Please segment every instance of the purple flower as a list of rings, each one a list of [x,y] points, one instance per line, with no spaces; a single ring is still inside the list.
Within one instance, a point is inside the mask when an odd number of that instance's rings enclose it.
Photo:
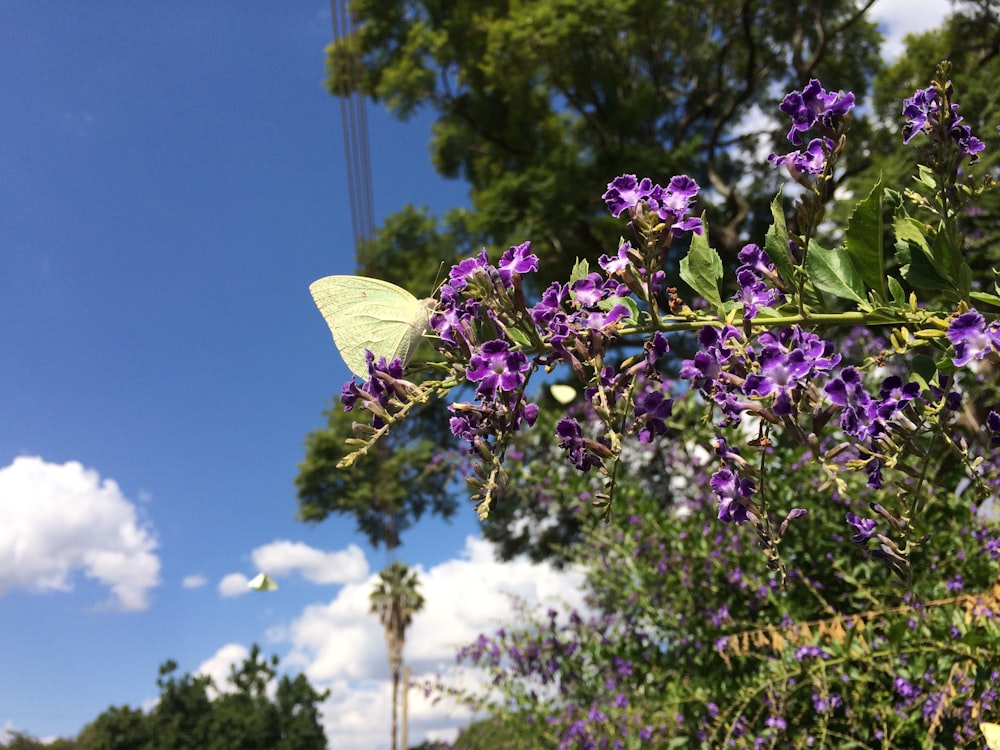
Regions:
[[[537,271],[538,263],[538,257],[530,252],[530,241],[517,246],[512,246],[503,254],[498,265],[498,270],[500,278],[507,287],[511,289],[513,273],[522,274]]]
[[[1000,414],[996,411],[992,410],[988,413],[987,420],[987,427],[991,434],[991,447],[995,447],[1000,446]]]
[[[996,321],[987,326],[983,317],[977,310],[971,309],[957,317],[951,322],[947,330],[947,337],[953,346],[955,354],[952,362],[957,366],[963,366],[973,359],[980,360],[993,351],[1000,349],[1000,328]]]
[[[855,367],[844,367],[839,376],[830,380],[823,389],[832,403],[842,407],[840,425],[847,435],[865,441],[881,432],[882,426],[876,423],[876,406],[864,387],[860,373]]]
[[[629,257],[629,252],[632,248],[630,242],[626,241],[619,247],[616,256],[601,255],[598,262],[601,268],[610,276],[624,272],[631,261]]]
[[[792,118],[792,126],[787,136],[788,140],[797,146],[802,144],[801,134],[818,124],[825,129],[834,129],[837,121],[843,118],[855,104],[854,94],[850,92],[826,92],[818,80],[812,79],[801,92],[793,91],[786,95],[778,108]]]
[[[852,542],[863,545],[870,539],[876,535],[876,522],[871,519],[865,519],[861,518],[852,512],[848,512],[846,516],[846,520],[849,525],[853,527],[856,533],[851,538]]]
[[[521,386],[525,381],[525,372],[529,369],[530,365],[524,353],[520,351],[511,351],[509,343],[499,339],[485,342],[478,352],[471,357],[466,376],[471,382],[478,382],[477,393],[481,398],[491,399],[495,397],[497,391],[512,392]]]
[[[747,266],[742,266],[735,272],[739,289],[733,299],[743,303],[743,320],[749,320],[755,317],[760,306],[771,307],[782,297],[779,291],[768,286],[753,269]]]
[[[650,443],[655,437],[667,434],[665,420],[671,416],[672,412],[673,400],[665,396],[663,392],[658,390],[643,394],[637,400],[635,406],[635,413],[637,421],[643,425],[637,434],[641,443]]]
[[[464,259],[457,264],[453,266],[449,274],[449,285],[455,290],[460,290],[465,288],[472,277],[479,273],[486,273],[489,266],[488,258],[485,248],[477,256]]]
[[[721,521],[734,523],[740,525],[750,519],[746,503],[755,492],[755,485],[752,480],[740,477],[728,469],[721,469],[712,476],[710,482],[718,497],[718,517]]]
[[[601,459],[592,452],[593,447],[603,447],[583,437],[582,428],[576,419],[564,418],[556,424],[556,434],[559,439],[559,445],[569,453],[571,463],[581,472],[601,466]]]
[[[743,391],[748,395],[762,396],[775,395],[772,409],[776,415],[787,416],[792,414],[798,392],[809,380],[839,363],[839,355],[833,353],[831,344],[796,325],[776,332],[765,332],[758,337],[762,348],[757,358],[759,372],[747,375]]]
[[[826,167],[828,156],[832,150],[834,145],[832,140],[826,137],[813,139],[804,150],[791,152],[782,156],[773,152],[767,157],[770,162],[776,166],[784,165],[793,177],[800,173],[817,175],[823,173]]]
[[[672,177],[666,189],[655,186],[647,201],[650,208],[662,221],[671,224],[672,235],[678,236],[687,231],[692,231],[698,234],[702,233],[702,226],[700,218],[685,218],[691,210],[691,206],[700,188],[695,181],[686,175]]]
[[[628,174],[617,177],[609,185],[603,197],[612,216],[617,218],[626,210],[633,214],[642,205],[655,214],[664,222],[669,224],[673,235],[679,235],[687,231],[693,231],[700,234],[702,230],[701,220],[697,218],[687,218],[692,203],[699,190],[697,183],[685,174],[673,177],[666,188],[654,183],[648,178],[643,178],[640,182],[635,175]]]
[[[374,354],[370,350],[366,350],[366,360],[368,371],[368,379],[359,387],[353,379],[344,384],[341,391],[341,401],[346,411],[352,411],[360,400],[363,408],[367,408],[373,412],[373,425],[377,428],[385,424],[378,412],[384,412],[396,391],[393,387],[393,382],[403,378],[403,363],[398,357],[388,362],[381,356],[376,363]]]
[[[932,113],[937,114],[939,107],[937,100],[937,90],[933,87],[916,90],[913,96],[904,100],[903,115],[907,120],[903,127],[904,144],[908,144],[913,137],[924,129]]]
[[[934,87],[917,90],[912,97],[904,100],[903,114],[906,119],[903,128],[904,143],[908,143],[918,132],[925,132],[934,140],[942,140],[947,137],[958,146],[960,157],[970,156],[970,164],[979,160],[978,154],[984,150],[985,144],[973,135],[969,126],[959,124],[964,120],[958,113],[959,105],[952,103],[948,114],[942,118],[942,102],[938,90]]]
[[[652,181],[648,178],[643,178],[641,183],[634,174],[626,174],[615,178],[608,186],[606,193],[602,196],[605,201],[612,216],[617,218],[625,211],[636,207],[640,201],[649,195],[653,187]]]

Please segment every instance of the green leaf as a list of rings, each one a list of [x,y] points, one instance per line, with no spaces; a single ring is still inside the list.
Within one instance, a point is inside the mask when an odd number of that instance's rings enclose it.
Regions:
[[[848,221],[845,239],[845,250],[867,287],[875,292],[881,302],[887,299],[883,238],[883,190],[880,176],[867,197],[856,205]]]
[[[509,337],[518,345],[523,348],[527,348],[531,346],[532,342],[529,336],[519,329],[517,328],[509,327],[506,332]]]
[[[781,277],[787,284],[792,285],[794,280],[792,259],[789,251],[788,236],[781,200],[780,191],[770,205],[773,221],[767,232],[765,242],[765,248],[768,255]]]
[[[907,302],[906,295],[900,282],[893,275],[887,278],[889,290],[894,303],[900,306],[906,306]]]
[[[840,298],[860,302],[866,302],[864,284],[860,275],[847,252],[840,248],[827,250],[811,242],[806,261],[806,268],[809,278],[817,289]]]
[[[589,262],[585,259],[577,259],[571,271],[569,282],[572,283],[576,281],[587,277],[589,273]]]
[[[718,284],[723,275],[723,266],[718,253],[708,245],[708,226],[703,217],[703,234],[692,234],[691,246],[688,253],[680,262],[680,277],[717,312],[723,307]]]
[[[945,271],[936,263],[921,224],[902,212],[894,221],[894,230],[896,237],[896,257],[900,265],[902,274],[909,284],[920,289],[937,291],[954,289],[954,284]]]
[[[1000,307],[1000,296],[984,292],[978,292],[974,291],[969,294],[972,298],[980,302],[996,307]]]

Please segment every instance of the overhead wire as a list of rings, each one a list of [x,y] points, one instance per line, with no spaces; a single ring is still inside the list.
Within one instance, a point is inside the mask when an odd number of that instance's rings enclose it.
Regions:
[[[341,67],[332,71],[335,77],[343,127],[345,154],[354,246],[358,250],[366,242],[374,238],[374,210],[368,121],[365,97],[362,91],[363,69],[360,49],[356,48],[355,18],[348,6],[347,0],[330,0],[334,41],[347,40],[349,47],[333,57],[333,65]]]

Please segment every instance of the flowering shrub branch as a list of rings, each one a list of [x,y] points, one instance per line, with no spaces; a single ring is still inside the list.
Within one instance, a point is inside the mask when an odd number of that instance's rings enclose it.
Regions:
[[[798,150],[768,158],[789,172],[799,194],[790,226],[786,226],[780,195],[771,203],[772,224],[762,243],[743,247],[734,279],[725,278],[722,260],[710,243],[708,222],[691,214],[700,188],[689,176],[675,176],[664,186],[630,174],[614,178],[603,197],[612,216],[626,219],[633,235],[593,267],[579,260],[566,282],[553,282],[533,305],[526,298],[523,279],[537,271],[539,261],[528,242],[511,248],[493,265],[484,251],[454,266],[439,293],[431,327],[439,357],[422,383],[403,380],[402,363],[369,360],[369,380],[344,386],[344,408],[368,410],[373,422],[356,426],[356,455],[363,453],[419,402],[451,396],[451,431],[464,442],[475,464],[470,482],[479,517],[485,519],[502,497],[509,475],[504,461],[513,435],[534,425],[540,408],[529,399],[529,384],[534,376],[568,370],[578,382],[594,418],[583,424],[570,413],[557,422],[552,439],[573,468],[602,478],[593,503],[611,513],[626,440],[647,444],[667,435],[677,394],[663,386],[672,342],[696,343],[696,351],[680,363],[678,374],[717,431],[710,447],[718,462],[709,480],[720,522],[751,525],[772,569],[784,571],[778,548],[790,523],[816,509],[779,506],[768,490],[775,444],[807,447],[832,491],[844,492],[846,474],[861,471],[869,488],[896,488],[893,507],[873,504],[870,517],[847,513],[844,531],[901,579],[912,584],[912,556],[928,539],[918,520],[934,499],[928,477],[945,449],[965,468],[980,500],[991,493],[979,470],[983,447],[1000,441],[1000,416],[992,410],[985,423],[963,434],[955,428],[963,406],[963,380],[969,368],[1000,351],[1000,323],[989,309],[1000,309],[1000,288],[972,278],[960,228],[961,213],[995,185],[989,177],[965,176],[985,146],[962,122],[944,63],[936,80],[904,102],[903,139],[919,151],[921,161],[913,186],[900,193],[878,183],[855,207],[838,247],[820,245],[838,161],[849,145],[853,93],[827,92],[817,80],[785,97],[779,109],[792,119],[788,139]],[[846,360],[836,342],[838,333],[851,326],[882,327],[888,332],[887,346],[857,361]]]

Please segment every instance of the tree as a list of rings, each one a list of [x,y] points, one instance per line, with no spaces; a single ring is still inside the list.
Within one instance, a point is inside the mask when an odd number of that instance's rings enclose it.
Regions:
[[[413,616],[423,608],[424,598],[417,590],[419,582],[416,572],[411,570],[403,563],[396,561],[380,573],[380,579],[370,596],[370,612],[378,616],[384,628],[389,662],[392,678],[392,699],[391,750],[397,750],[397,725],[399,688],[405,643],[405,633],[412,621]]]
[[[78,746],[77,742],[73,740],[63,738],[59,738],[50,742],[43,742],[25,733],[16,731],[10,733],[6,741],[0,741],[0,750],[77,750]]]
[[[351,431],[352,417],[338,402],[327,413],[327,427],[309,433],[306,438],[306,455],[295,481],[298,493],[300,520],[316,523],[335,513],[353,515],[359,532],[365,535],[373,546],[384,544],[388,551],[401,545],[401,534],[428,512],[446,519],[457,510],[457,499],[447,490],[452,467],[447,451],[448,441],[440,437],[448,434],[444,414],[439,410],[427,410],[417,426],[398,431],[383,445],[345,469],[337,465],[350,453],[343,440]]]
[[[758,167],[746,157],[757,145],[755,136],[737,133],[742,117],[755,105],[771,110],[776,91],[794,88],[817,76],[835,88],[850,88],[860,95],[879,66],[879,33],[863,13],[872,3],[838,2],[781,3],[723,0],[694,4],[677,1],[650,4],[626,0],[552,0],[523,4],[503,0],[438,3],[424,0],[363,0],[353,4],[358,31],[329,47],[330,91],[340,95],[356,87],[404,118],[425,107],[437,114],[430,151],[439,173],[468,181],[473,212],[462,215],[462,231],[478,244],[502,248],[531,236],[548,247],[539,278],[542,286],[577,256],[593,259],[617,238],[617,227],[604,216],[597,200],[610,176],[626,171],[652,175],[686,173],[714,188],[722,200],[708,209],[723,256],[734,259],[754,202],[736,183]],[[361,269],[392,274],[391,258],[366,256]],[[422,253],[426,263],[418,283],[425,289],[439,258]],[[776,184],[768,172],[761,172],[761,194]],[[356,54],[360,55],[364,75],[343,61]]]
[[[262,659],[258,646],[254,645],[249,655],[239,667],[233,667],[228,681],[230,689],[219,692],[209,677],[185,675],[175,678],[176,663],[169,660],[161,666],[157,683],[161,691],[157,704],[148,714],[126,706],[110,708],[81,731],[77,741],[81,750],[185,750],[326,750],[326,740],[320,721],[318,706],[329,693],[317,692],[301,674],[292,679],[285,674],[278,680],[273,699],[269,695],[277,674],[278,658]]]

